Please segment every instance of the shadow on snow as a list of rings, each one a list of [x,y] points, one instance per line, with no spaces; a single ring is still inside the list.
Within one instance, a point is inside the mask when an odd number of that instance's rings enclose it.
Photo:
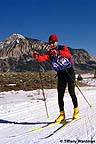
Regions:
[[[48,124],[52,123],[52,121],[50,122],[19,122],[11,121],[0,119],[0,124],[14,124],[25,125],[29,125],[42,124]]]

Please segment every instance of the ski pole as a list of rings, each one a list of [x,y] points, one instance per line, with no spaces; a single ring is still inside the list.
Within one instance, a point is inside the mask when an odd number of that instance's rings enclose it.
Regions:
[[[40,65],[38,61],[38,63],[39,75],[41,85],[42,91],[43,96],[44,100],[45,107],[47,116],[49,119],[48,109],[47,111],[47,106],[46,99],[43,86],[42,78],[40,69]]]
[[[50,117],[48,113],[47,106],[46,99],[43,86],[42,78],[40,69],[40,65],[38,61],[37,60],[38,71],[41,85],[42,93],[44,100],[45,108],[48,119]],[[33,58],[30,59],[26,61],[29,61],[35,59]],[[33,53],[34,52],[37,50],[33,49]]]
[[[78,89],[87,103],[92,110],[93,107],[88,101],[84,95],[81,90],[77,84],[72,78],[67,69],[65,68],[66,71],[68,75],[74,83],[75,85]]]

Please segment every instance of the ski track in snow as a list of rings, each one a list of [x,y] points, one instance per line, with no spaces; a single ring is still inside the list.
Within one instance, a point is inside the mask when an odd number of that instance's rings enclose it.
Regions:
[[[29,132],[32,130],[36,128],[41,127],[45,125],[49,122],[51,122],[58,116],[59,112],[58,106],[57,91],[56,89],[47,90],[46,88],[45,93],[45,94],[47,98],[46,102],[47,104],[48,114],[49,112],[50,116],[48,119],[47,117],[45,109],[45,105],[43,100],[38,100],[38,98],[43,98],[41,90],[27,91],[21,91],[23,90],[16,92],[17,91],[4,92],[0,93],[0,144],[49,144],[78,143],[84,143],[84,141],[86,141],[85,143],[92,143],[91,140],[92,140],[94,144],[96,143],[96,88],[95,86],[91,86],[89,87],[84,87],[80,88],[86,98],[93,107],[93,109],[90,109],[90,108],[77,88],[76,89],[76,93],[78,100],[81,117],[81,119],[70,124],[66,127],[59,130],[57,130],[58,128],[62,126],[62,124],[56,124],[52,126],[45,127],[44,129],[32,132]],[[72,117],[73,111],[73,107],[72,102],[67,90],[64,97],[65,101],[65,109],[66,119]],[[54,132],[55,132],[52,136],[50,135]],[[95,80],[95,84],[96,86],[96,78]],[[82,140],[81,142],[78,140]]]

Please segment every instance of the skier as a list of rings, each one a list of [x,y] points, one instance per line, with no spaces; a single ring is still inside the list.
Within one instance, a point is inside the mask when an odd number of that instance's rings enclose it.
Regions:
[[[55,34],[53,34],[49,36],[49,42],[51,49],[52,50],[50,50],[43,55],[40,55],[38,52],[34,52],[34,58],[39,62],[45,62],[43,61],[51,60],[51,61],[53,68],[57,71],[58,81],[57,89],[58,93],[58,102],[60,113],[60,115],[56,118],[55,122],[61,122],[65,120],[64,102],[63,100],[65,91],[67,85],[68,83],[68,89],[70,96],[71,96],[74,108],[73,111],[73,119],[78,119],[80,117],[80,113],[79,111],[77,98],[75,94],[75,83],[74,85],[75,79],[75,73],[73,67],[72,55],[71,55],[70,51],[67,46],[61,46],[57,44],[59,44],[57,35]],[[61,55],[61,60],[60,58]]]

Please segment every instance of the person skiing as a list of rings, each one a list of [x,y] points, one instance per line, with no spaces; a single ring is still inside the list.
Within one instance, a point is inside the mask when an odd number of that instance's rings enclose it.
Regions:
[[[79,111],[77,98],[75,92],[75,83],[74,85],[75,79],[75,73],[73,67],[74,63],[73,65],[72,57],[71,53],[67,46],[60,46],[58,40],[58,36],[55,34],[53,34],[49,36],[49,41],[48,39],[51,49],[52,50],[50,50],[43,55],[41,55],[37,52],[34,52],[34,58],[39,62],[43,62],[49,60],[51,60],[52,65],[55,70],[57,71],[58,81],[57,87],[58,95],[58,102],[60,113],[60,114],[55,120],[55,122],[61,122],[65,120],[64,102],[63,100],[65,91],[67,85],[68,83],[68,89],[70,96],[71,96],[74,108],[73,111],[73,115],[72,119],[78,119],[80,117],[80,113]]]

